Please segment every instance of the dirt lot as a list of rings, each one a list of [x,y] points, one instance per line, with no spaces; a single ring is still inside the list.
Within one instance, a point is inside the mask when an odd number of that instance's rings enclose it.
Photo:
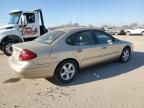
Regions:
[[[130,36],[132,37],[121,36],[117,36],[118,38],[131,41],[135,46],[134,51],[135,51],[133,55],[131,60],[127,64],[123,64],[116,62],[108,63],[103,65],[97,66],[92,67],[88,69],[82,71],[76,80],[72,83],[68,85],[64,86],[58,86],[45,79],[22,79],[18,78],[15,74],[13,74],[7,63],[8,58],[4,55],[0,55],[0,108],[144,108],[144,37]]]

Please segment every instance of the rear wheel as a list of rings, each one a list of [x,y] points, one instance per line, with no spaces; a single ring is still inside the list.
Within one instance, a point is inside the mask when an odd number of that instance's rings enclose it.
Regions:
[[[131,33],[130,32],[126,32],[126,35],[129,36],[130,36]]]
[[[121,63],[125,63],[129,61],[131,55],[131,51],[130,48],[125,48],[122,52],[121,56],[120,57],[120,61]]]
[[[13,51],[12,46],[15,42],[13,41],[6,41],[8,42],[4,42],[3,51],[4,54],[8,56],[11,56]]]
[[[77,75],[78,73],[78,65],[75,61],[71,60],[67,60],[59,64],[55,71],[54,77],[56,81],[64,84],[72,82]]]

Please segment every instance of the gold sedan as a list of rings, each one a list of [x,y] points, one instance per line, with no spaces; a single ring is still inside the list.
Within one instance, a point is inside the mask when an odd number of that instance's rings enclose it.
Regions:
[[[78,74],[79,70],[80,69],[87,66],[100,63],[109,60],[114,59],[118,59],[121,63],[125,63],[129,61],[133,47],[132,43],[120,40],[119,40],[104,32],[100,30],[92,28],[61,28],[63,29],[59,29],[51,31],[31,42],[22,43],[13,45],[13,53],[11,57],[9,59],[9,64],[12,69],[18,74],[22,77],[26,78],[47,77],[52,77],[57,81],[63,83],[68,83],[72,81]]]

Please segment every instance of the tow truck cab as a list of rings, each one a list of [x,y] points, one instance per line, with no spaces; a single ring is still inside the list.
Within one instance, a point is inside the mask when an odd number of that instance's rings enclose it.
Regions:
[[[18,43],[26,41],[30,41],[44,34],[48,31],[44,25],[44,22],[42,13],[41,9],[38,9],[31,12],[26,12],[19,10],[15,10],[11,11],[9,15],[10,15],[10,19],[7,25],[0,27],[0,50],[1,50],[8,56],[10,56],[12,53],[12,44]]]

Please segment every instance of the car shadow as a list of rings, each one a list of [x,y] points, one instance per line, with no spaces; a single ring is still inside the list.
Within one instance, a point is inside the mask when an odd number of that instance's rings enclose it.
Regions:
[[[142,52],[134,52],[132,55],[132,56],[129,62],[123,64],[116,61],[104,63],[97,65],[86,68],[81,70],[78,77],[71,83],[69,84],[64,85],[55,83],[53,80],[50,79],[48,80],[55,84],[61,86],[71,86],[83,84],[92,82],[105,79],[112,78],[120,75],[125,74],[129,72],[131,72],[131,71],[143,66],[144,64],[144,53]]]
[[[20,78],[11,78],[3,82],[4,84],[11,83],[15,83],[20,81],[22,79]]]

